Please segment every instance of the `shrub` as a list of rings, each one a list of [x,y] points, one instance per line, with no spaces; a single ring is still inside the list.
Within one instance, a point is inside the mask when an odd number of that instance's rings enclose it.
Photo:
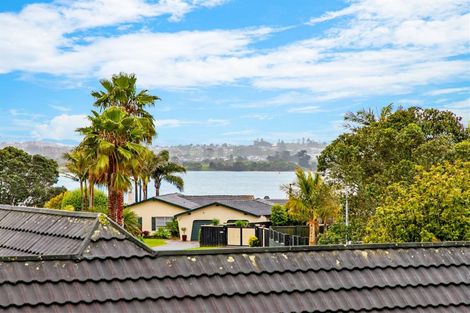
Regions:
[[[215,226],[216,226],[220,224],[220,220],[216,218],[212,219],[211,224]]]
[[[247,227],[248,225],[248,221],[242,220],[238,220],[234,222],[235,226],[240,227]]]
[[[174,219],[172,221],[168,222],[167,221],[166,227],[170,232],[172,237],[178,237],[179,235],[179,230],[178,221]]]
[[[125,208],[123,212],[123,225],[126,230],[130,233],[135,236],[139,235],[141,233],[140,229],[140,225],[138,221],[138,216],[129,208]]]
[[[45,203],[45,208],[56,209],[58,210],[61,209],[62,201],[64,197],[67,192],[65,191],[55,196]]]
[[[165,227],[161,227],[156,231],[152,234],[153,239],[154,238],[161,239],[169,239],[171,236],[171,232]]]
[[[80,190],[77,189],[72,191],[67,191],[64,196],[62,201],[61,208],[63,208],[69,205],[73,206],[77,211],[81,210],[82,206],[82,199]],[[89,210],[91,211],[103,213],[107,213],[107,197],[104,192],[95,189],[95,196],[94,201],[95,207]]]
[[[260,246],[260,244],[259,239],[255,236],[251,236],[249,239],[248,243],[250,247],[256,247]]]
[[[148,238],[150,236],[150,232],[147,230],[143,230],[141,234],[143,238]]]
[[[61,208],[61,210],[68,211],[75,211],[75,208],[71,205],[66,205],[65,207]]]
[[[276,226],[283,226],[288,224],[289,219],[287,209],[286,207],[279,204],[276,204],[272,206],[271,211],[271,220],[273,225]]]

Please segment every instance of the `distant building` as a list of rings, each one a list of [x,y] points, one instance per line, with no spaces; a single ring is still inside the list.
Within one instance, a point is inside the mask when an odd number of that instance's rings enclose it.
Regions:
[[[181,230],[182,226],[186,228],[186,234],[190,240],[198,240],[199,231],[201,226],[211,224],[212,219],[217,219],[222,223],[227,223],[234,222],[238,220],[245,220],[249,222],[263,222],[268,221],[271,214],[271,207],[275,204],[286,200],[255,199],[253,195],[217,195],[197,196],[185,195],[178,193],[174,193],[150,198],[146,200],[132,204],[128,206],[139,216],[142,226],[142,230],[152,232],[163,226],[174,218],[177,220],[180,228],[180,235],[184,234]]]

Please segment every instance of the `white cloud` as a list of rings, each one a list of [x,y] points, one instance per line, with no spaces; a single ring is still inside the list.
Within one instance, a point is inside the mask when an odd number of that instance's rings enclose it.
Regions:
[[[453,112],[457,115],[461,117],[462,117],[462,121],[467,127],[467,125],[470,121],[470,97],[459,101],[452,102],[445,105],[444,108],[449,110]]]
[[[469,76],[470,61],[457,57],[468,52],[468,22],[470,15],[464,0],[402,0],[390,1],[360,0],[352,1],[346,8],[313,18],[310,25],[330,21],[328,29],[315,37],[264,50],[256,50],[253,45],[282,30],[263,27],[248,29],[189,31],[159,33],[148,30],[86,37],[80,32],[103,26],[119,27],[150,17],[167,16],[176,21],[198,7],[211,7],[225,2],[218,0],[194,1],[172,0],[149,2],[142,0],[122,0],[119,5],[109,5],[113,0],[81,0],[28,5],[19,14],[7,13],[0,14],[0,43],[0,73],[15,71],[61,75],[76,79],[109,77],[113,73],[124,71],[137,73],[141,86],[160,88],[187,88],[242,83],[265,89],[287,90],[287,98],[269,99],[264,102],[242,104],[247,107],[266,107],[324,101],[333,99],[411,93],[415,87],[433,83],[465,80]],[[339,24],[334,23],[337,17],[345,18]]]
[[[228,120],[220,119],[195,120],[191,120],[169,119],[158,119],[156,122],[157,128],[157,132],[159,127],[166,128],[170,128],[188,126],[196,125],[203,126],[225,126],[231,123]]]
[[[460,88],[451,88],[439,89],[431,91],[426,93],[426,95],[434,96],[438,96],[443,95],[452,94],[469,93],[470,91],[470,87],[462,87]]]
[[[89,122],[86,115],[75,115],[61,114],[44,123],[34,125],[31,133],[32,137],[38,140],[48,139],[51,140],[64,140],[79,141],[82,136],[74,131],[78,128],[87,126]]]
[[[306,107],[302,107],[290,109],[289,108],[288,112],[293,113],[299,113],[306,114],[322,112],[325,111],[318,106],[304,106]]]

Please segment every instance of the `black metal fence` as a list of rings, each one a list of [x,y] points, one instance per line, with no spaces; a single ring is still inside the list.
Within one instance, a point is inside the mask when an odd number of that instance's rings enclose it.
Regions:
[[[261,246],[264,247],[289,246],[293,246],[308,245],[308,236],[303,236],[281,232],[272,228],[255,227],[255,235],[258,239]],[[227,246],[228,242],[227,233],[229,228],[225,225],[212,226],[210,225],[201,226],[200,243],[201,246]],[[297,233],[304,234],[301,227]],[[242,237],[240,237],[240,246],[242,245]],[[242,232],[242,228],[240,228],[240,236]],[[248,227],[252,229],[254,227]]]
[[[272,226],[271,228],[276,231],[287,234],[296,236],[305,237],[309,237],[309,226],[301,225],[297,225],[293,226]]]

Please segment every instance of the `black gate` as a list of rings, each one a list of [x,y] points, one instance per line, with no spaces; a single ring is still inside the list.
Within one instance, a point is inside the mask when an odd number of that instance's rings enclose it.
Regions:
[[[203,225],[205,226],[201,226],[200,246],[226,246],[227,244],[227,227],[223,226],[222,226]]]

